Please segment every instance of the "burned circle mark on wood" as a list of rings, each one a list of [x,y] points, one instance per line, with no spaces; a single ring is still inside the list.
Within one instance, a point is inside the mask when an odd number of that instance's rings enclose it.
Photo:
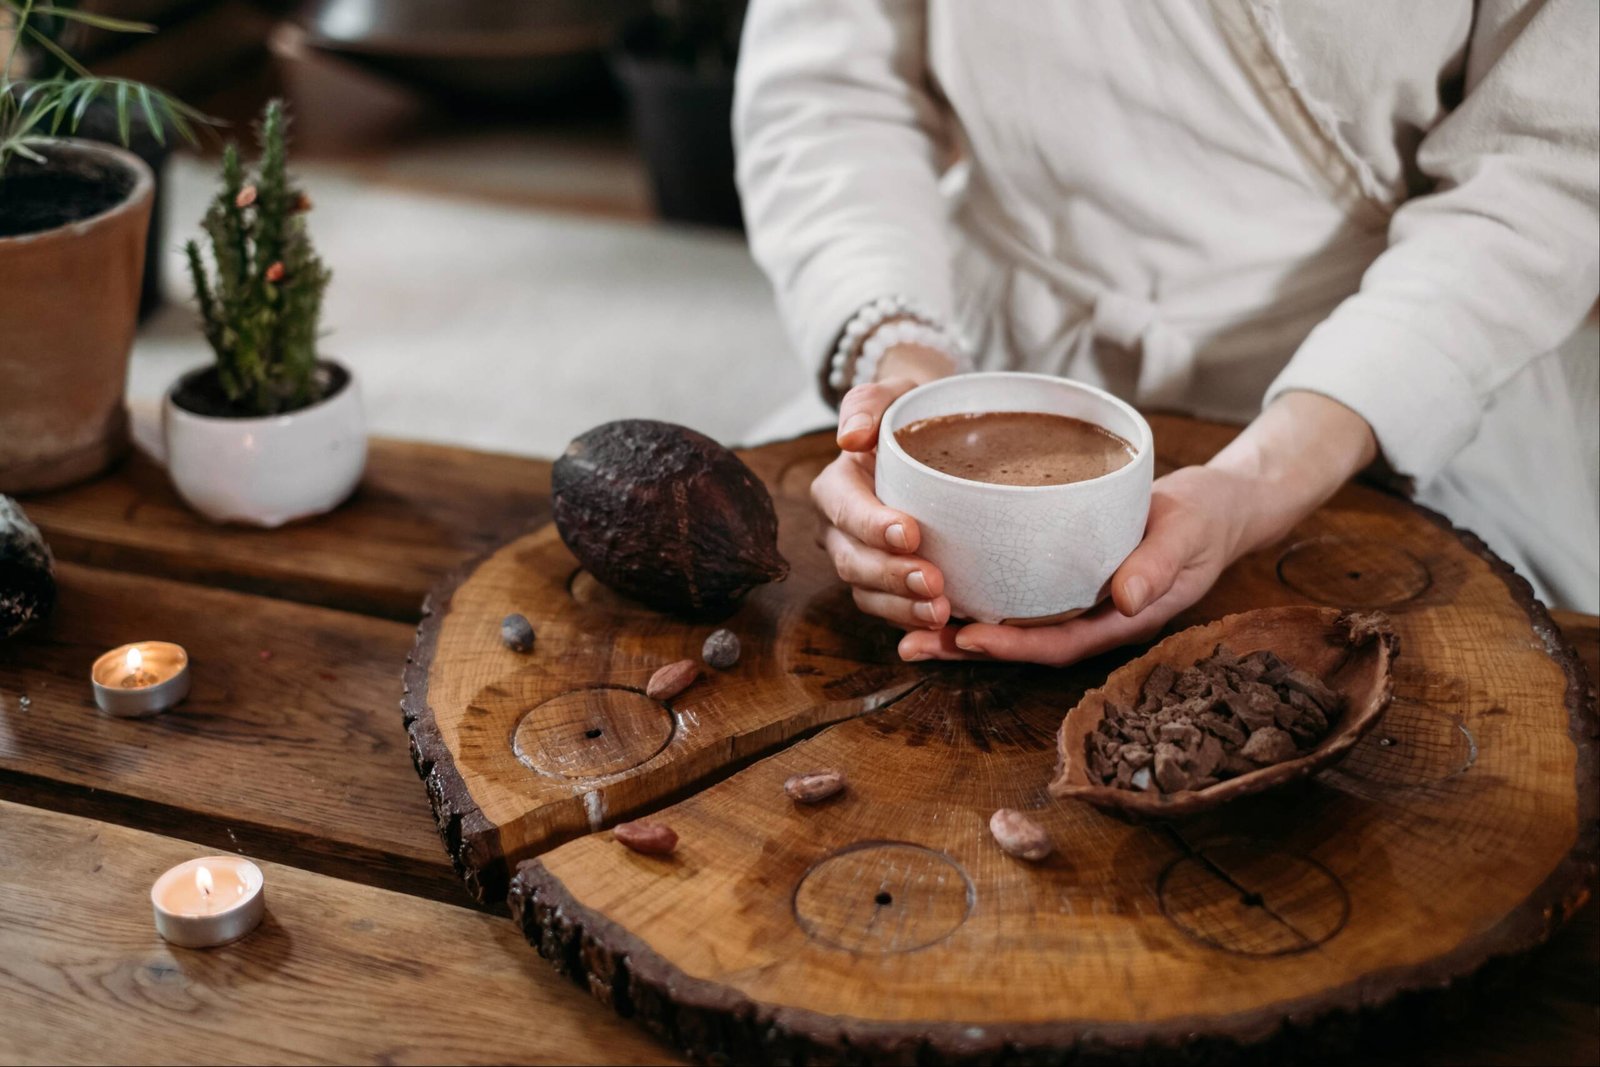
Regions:
[[[1346,608],[1389,608],[1412,601],[1432,587],[1434,579],[1426,563],[1407,550],[1377,539],[1328,536],[1300,542],[1288,548],[1278,560],[1276,571],[1280,582],[1316,602]]]
[[[885,955],[915,951],[944,940],[965,922],[972,910],[976,892],[966,872],[946,854],[907,842],[869,841],[846,847],[815,862],[798,881],[793,898],[793,914],[801,930],[815,942],[861,955]]]
[[[1320,781],[1360,796],[1371,791],[1372,786],[1401,788],[1422,786],[1446,781],[1468,770],[1478,757],[1477,738],[1459,718],[1424,703],[1396,697],[1377,726],[1338,765],[1323,772]]]
[[[1197,847],[1170,863],[1157,878],[1157,893],[1163,915],[1192,940],[1229,952],[1258,958],[1303,953],[1329,941],[1343,929],[1349,917],[1350,897],[1341,880],[1322,863],[1303,855],[1252,841],[1229,840]]]
[[[527,711],[518,721],[510,736],[513,753],[522,764],[542,774],[569,779],[601,778],[641,766],[667,747],[675,728],[673,717],[662,705],[637,690],[619,686],[600,685],[568,691],[544,701]]]

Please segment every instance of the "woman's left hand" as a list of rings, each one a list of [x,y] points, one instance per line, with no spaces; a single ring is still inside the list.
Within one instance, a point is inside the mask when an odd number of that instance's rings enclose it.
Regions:
[[[1253,494],[1245,478],[1206,467],[1188,467],[1155,481],[1145,537],[1111,579],[1111,599],[1078,618],[1050,626],[1024,627],[977,623],[908,633],[899,644],[900,654],[906,660],[987,658],[1063,665],[1154,636],[1170,619],[1199,600],[1209,590],[1223,570],[1237,558],[1247,525],[1242,518]]]
[[[1224,570],[1244,554],[1277,541],[1376,455],[1376,444],[1364,419],[1335,401],[1310,393],[1288,393],[1278,399],[1247,429],[1207,465],[1182,468],[1155,481],[1144,539],[1111,577],[1111,599],[1075,619],[1054,625],[1028,628],[980,623],[907,633],[898,646],[902,659],[992,659],[1064,665],[1155,636],[1168,622],[1207,593]]]

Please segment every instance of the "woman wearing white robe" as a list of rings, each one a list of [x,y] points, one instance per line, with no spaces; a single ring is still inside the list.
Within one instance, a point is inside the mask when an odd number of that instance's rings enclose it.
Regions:
[[[1159,479],[1147,539],[1113,579],[1113,604],[1059,628],[950,627],[938,569],[916,557],[916,524],[871,497],[870,452],[879,413],[910,384],[957,370],[957,354],[930,343],[896,346],[841,405],[841,456],[813,490],[831,524],[826,546],[862,608],[908,627],[903,656],[986,655],[1061,663],[1150,633],[1205,592],[1223,566],[1277,538],[1374,460],[1515,564],[1549,600],[1593,611],[1600,596],[1600,517],[1579,430],[1597,416],[1592,399],[1574,400],[1554,349],[1583,320],[1600,286],[1600,7],[1591,0],[1426,0],[1386,3],[1159,0],[1053,3],[1036,0],[754,0],[747,17],[735,115],[740,181],[753,251],[772,280],[797,352],[824,377],[845,323],[880,296],[906,297],[932,325],[965,337],[978,368],[1048,371],[1103,386],[1140,405],[1251,424],[1215,461]]]

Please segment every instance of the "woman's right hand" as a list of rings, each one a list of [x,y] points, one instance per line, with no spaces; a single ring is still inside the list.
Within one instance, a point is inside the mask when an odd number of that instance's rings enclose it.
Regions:
[[[880,420],[892,401],[919,384],[952,374],[955,364],[940,351],[919,346],[897,346],[884,354],[877,381],[856,386],[842,399],[837,439],[842,452],[812,483],[812,498],[824,521],[819,541],[842,579],[852,587],[855,603],[865,613],[878,616],[904,629],[942,629],[950,618],[950,604],[943,594],[944,578],[937,568],[917,555],[921,533],[914,518],[884,506],[875,496],[875,462]]]

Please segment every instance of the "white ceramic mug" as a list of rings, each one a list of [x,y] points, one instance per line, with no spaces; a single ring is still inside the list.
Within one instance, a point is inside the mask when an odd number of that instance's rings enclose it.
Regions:
[[[1142,539],[1148,515],[1154,466],[1152,430],[1133,407],[1100,389],[1048,375],[998,372],[952,376],[925,384],[898,398],[881,420],[876,466],[876,493],[885,504],[917,519],[922,534],[918,554],[941,568],[953,616],[982,622],[1043,623],[1069,618],[1093,606],[1105,597],[1110,577]],[[1122,468],[1094,479],[1058,485],[1018,486],[978,482],[949,475],[912,459],[899,445],[894,432],[918,420],[937,416],[986,412],[1043,412],[1075,417],[1116,433],[1134,446],[1135,458]]]

